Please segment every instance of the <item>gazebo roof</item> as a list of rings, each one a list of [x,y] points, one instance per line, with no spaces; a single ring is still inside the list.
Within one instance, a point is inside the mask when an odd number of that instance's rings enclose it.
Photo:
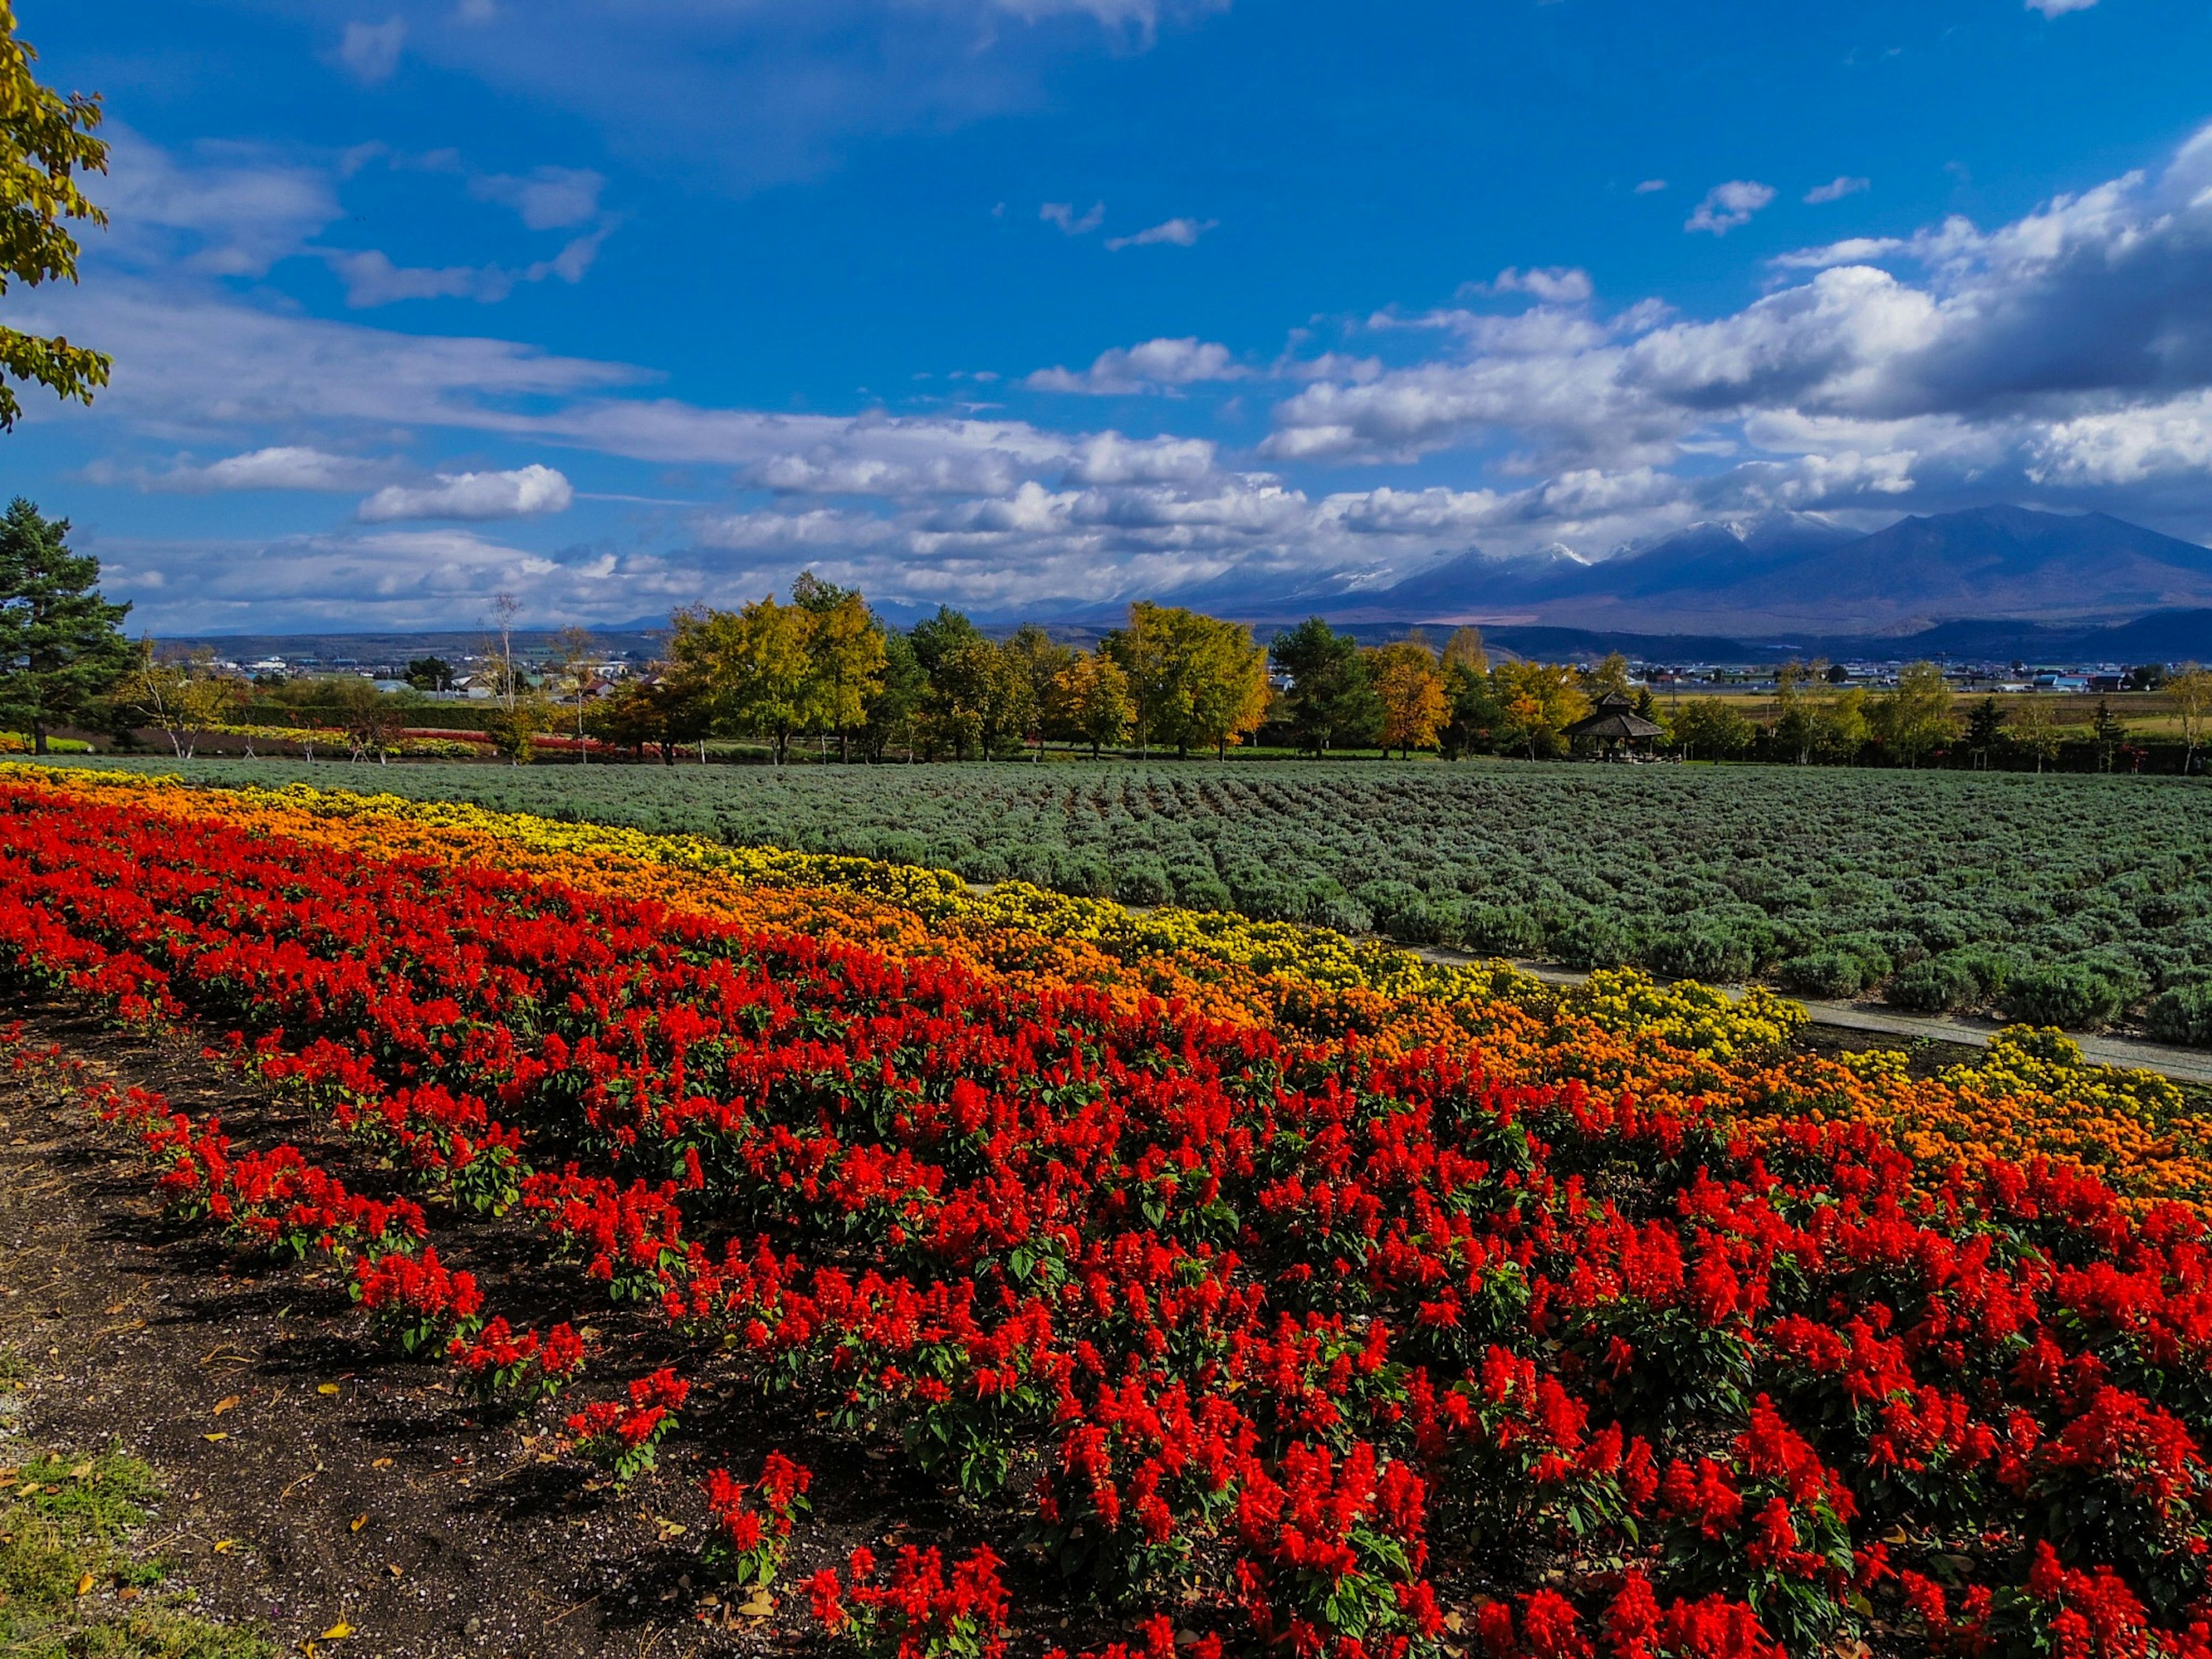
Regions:
[[[1635,714],[1631,707],[1601,708],[1601,711],[1565,728],[1565,734],[1569,738],[1588,738],[1620,740],[1664,738],[1663,727]]]

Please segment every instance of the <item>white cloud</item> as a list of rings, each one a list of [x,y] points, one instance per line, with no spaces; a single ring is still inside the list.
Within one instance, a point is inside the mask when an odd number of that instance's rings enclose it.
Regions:
[[[1662,191],[1668,188],[1668,181],[1663,179],[1653,178],[1642,180],[1634,188],[1634,194],[1647,194]]]
[[[1728,231],[1744,223],[1772,201],[1777,191],[1771,186],[1753,180],[1731,180],[1712,187],[1683,227],[1688,232],[1710,232],[1717,236],[1725,235]]]
[[[499,203],[515,210],[527,228],[536,230],[568,228],[588,222],[598,215],[599,197],[607,181],[599,172],[546,165],[521,176],[497,174],[471,178],[469,191],[477,199]]]
[[[1816,186],[1808,191],[1802,199],[1807,204],[1824,204],[1870,189],[1870,180],[1863,177],[1838,176],[1829,183]]]
[[[853,552],[879,545],[897,534],[896,526],[879,517],[819,507],[796,514],[764,511],[708,517],[697,522],[694,530],[702,545],[724,550],[769,553]]]
[[[555,256],[515,270],[499,266],[399,267],[380,250],[349,251],[320,250],[321,256],[346,285],[346,303],[350,308],[367,309],[411,300],[455,298],[494,304],[507,298],[518,285],[556,278],[571,284],[580,283],[587,273],[612,226],[607,225],[571,240]]]
[[[1508,266],[1490,283],[1470,283],[1465,291],[1475,295],[1496,295],[1522,292],[1546,304],[1579,304],[1588,301],[1594,295],[1594,286],[1587,271],[1579,268],[1553,266],[1530,269],[1525,271]]]
[[[2039,483],[2077,487],[2125,486],[2171,478],[2201,479],[2212,473],[2212,393],[2200,392],[2148,406],[2082,415],[2045,427],[2032,437],[2027,476]]]
[[[1194,483],[1210,477],[1215,470],[1216,446],[1206,440],[1170,437],[1132,440],[1111,430],[1084,438],[1075,445],[1064,480],[1066,483],[1098,486],[1134,483]]]
[[[192,492],[249,490],[345,491],[360,489],[389,471],[388,464],[328,453],[307,446],[274,446],[227,457],[201,467],[178,467],[148,479],[143,486]]]
[[[1077,374],[1060,367],[1033,372],[1023,383],[1032,390],[1099,395],[1118,395],[1178,387],[1201,382],[1247,379],[1250,371],[1237,363],[1225,346],[1187,337],[1180,338],[1157,338],[1130,348],[1110,349],[1096,359],[1089,369]]]
[[[849,445],[824,441],[811,452],[775,454],[741,471],[739,483],[782,494],[854,495],[904,499],[924,495],[998,494],[1012,489],[1035,464],[1035,458],[991,448],[902,458],[857,452]]]
[[[1103,202],[1100,201],[1079,217],[1074,213],[1073,204],[1066,203],[1045,203],[1041,206],[1039,216],[1041,222],[1054,224],[1066,235],[1073,237],[1087,234],[1097,229],[1103,222],[1105,209]]]
[[[149,143],[127,127],[109,124],[110,166],[98,198],[111,216],[111,231],[94,245],[93,256],[138,268],[179,267],[190,273],[230,276],[262,276],[277,261],[296,253],[343,213],[326,173],[318,167],[257,145],[209,143],[196,146],[185,161]]]
[[[2024,0],[2025,9],[2039,12],[2047,19],[2053,19],[2067,13],[2090,9],[2097,3],[2097,0]]]
[[[1118,251],[1126,247],[1164,245],[1188,247],[1194,245],[1202,234],[1218,226],[1217,220],[1199,221],[1186,217],[1176,217],[1127,236],[1108,239],[1105,246],[1110,250]]]
[[[434,483],[421,486],[388,485],[362,501],[356,514],[363,523],[428,519],[483,520],[535,516],[567,511],[574,501],[574,489],[562,472],[538,463],[512,471],[438,475]]]
[[[396,16],[380,25],[355,21],[346,24],[338,52],[343,62],[361,80],[372,83],[389,78],[395,70],[402,52],[405,33],[404,20]]]
[[[396,266],[388,256],[377,249],[348,252],[329,252],[323,257],[346,285],[346,305],[355,308],[372,308],[409,300],[459,298],[489,303],[506,298],[515,284],[512,275],[495,267],[455,266],[439,269]]]

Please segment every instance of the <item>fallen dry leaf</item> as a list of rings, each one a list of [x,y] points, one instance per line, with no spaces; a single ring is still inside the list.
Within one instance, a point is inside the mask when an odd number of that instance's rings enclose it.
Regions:
[[[78,1581],[76,1589],[76,1593],[79,1597],[88,1595],[93,1589],[95,1582],[94,1575],[90,1573],[84,1573]]]
[[[340,1391],[339,1384],[334,1382],[325,1382],[318,1385],[317,1393],[328,1397],[337,1395]]]
[[[92,1461],[87,1460],[72,1467],[69,1472],[71,1478],[81,1481],[90,1479],[94,1473],[94,1465]]]
[[[748,1618],[761,1619],[771,1616],[775,1613],[775,1604],[771,1596],[764,1590],[759,1590],[737,1609],[738,1613]]]
[[[204,1434],[203,1438],[207,1442],[212,1443],[227,1440],[229,1437],[227,1432],[217,1431]]]
[[[219,1416],[237,1407],[240,1403],[240,1397],[234,1394],[219,1400],[213,1408],[213,1414]]]
[[[216,1541],[212,1547],[215,1553],[221,1553],[228,1552],[234,1547],[238,1540],[231,1538]]]
[[[349,1623],[342,1620],[325,1631],[321,1639],[332,1641],[343,1639],[353,1634],[353,1630]]]
[[[387,1564],[385,1570],[393,1579],[400,1579],[403,1576],[403,1571],[398,1564]]]
[[[36,1494],[40,1490],[40,1482],[33,1480],[24,1484],[17,1491],[15,1495],[19,1498],[27,1498]]]
[[[356,1534],[364,1528],[370,1517],[365,1513],[357,1516],[350,1522],[349,1530]]]
[[[383,1457],[374,1460],[370,1467],[374,1469],[383,1469],[393,1467],[394,1460],[390,1457]]]

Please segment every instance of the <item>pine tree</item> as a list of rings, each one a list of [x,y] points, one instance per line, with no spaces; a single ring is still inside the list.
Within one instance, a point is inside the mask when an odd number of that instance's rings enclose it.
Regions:
[[[45,519],[29,500],[18,496],[0,520],[0,718],[29,729],[37,753],[46,753],[49,730],[65,721],[126,671],[131,659],[119,625],[131,606],[107,603],[98,588],[100,564],[95,556],[72,554],[66,544],[68,520]]]

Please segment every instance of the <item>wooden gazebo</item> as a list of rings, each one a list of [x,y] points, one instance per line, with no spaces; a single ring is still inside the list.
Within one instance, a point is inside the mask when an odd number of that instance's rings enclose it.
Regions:
[[[1564,735],[1578,748],[1586,744],[1607,754],[1646,749],[1666,737],[1663,727],[1636,713],[1633,700],[1617,690],[1607,690],[1596,697],[1592,714],[1566,727]]]

